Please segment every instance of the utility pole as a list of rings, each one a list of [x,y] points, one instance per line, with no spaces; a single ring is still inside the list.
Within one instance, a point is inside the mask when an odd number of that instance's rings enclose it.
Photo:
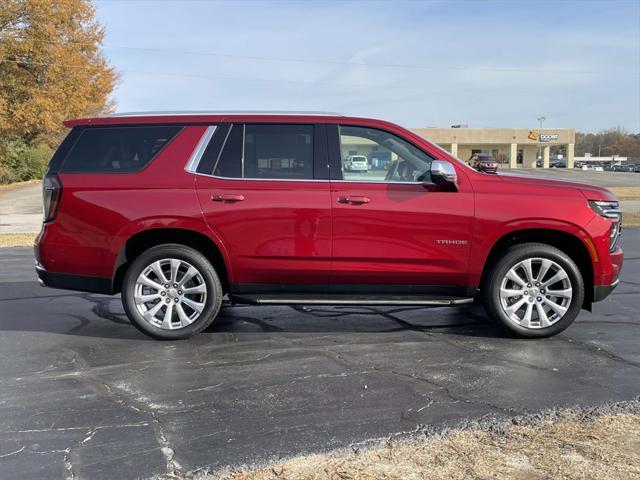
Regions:
[[[539,123],[541,130],[543,127],[543,122],[546,121],[546,117],[545,116],[541,116],[536,118]],[[538,145],[537,147],[536,162],[540,157],[540,148]]]

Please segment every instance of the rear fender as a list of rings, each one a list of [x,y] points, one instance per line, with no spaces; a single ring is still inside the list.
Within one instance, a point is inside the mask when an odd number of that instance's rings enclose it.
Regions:
[[[189,217],[150,217],[137,220],[129,224],[123,229],[118,234],[114,239],[114,254],[118,256],[114,266],[114,276],[117,269],[127,261],[125,251],[126,244],[129,239],[139,233],[155,229],[175,229],[196,232],[211,239],[222,255],[230,282],[233,276],[230,259],[227,248],[219,235],[204,222],[197,221]]]

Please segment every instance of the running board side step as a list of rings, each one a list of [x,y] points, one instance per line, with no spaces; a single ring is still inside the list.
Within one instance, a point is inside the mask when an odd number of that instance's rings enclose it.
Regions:
[[[269,304],[274,305],[353,305],[365,306],[367,305],[386,306],[402,305],[407,306],[450,306],[470,303],[475,300],[470,297],[436,297],[425,295],[407,295],[401,296],[397,295],[389,296],[380,295],[372,296],[344,295],[311,295],[307,294],[267,295],[245,295],[230,295],[231,301],[235,303],[244,303],[265,305]]]

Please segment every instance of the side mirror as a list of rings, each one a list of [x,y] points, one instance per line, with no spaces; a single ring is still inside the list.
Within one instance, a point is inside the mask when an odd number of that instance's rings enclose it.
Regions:
[[[431,170],[430,168],[432,182],[438,185],[448,185],[457,186],[458,179],[456,171],[453,165],[449,161],[441,160],[434,160],[431,164]]]

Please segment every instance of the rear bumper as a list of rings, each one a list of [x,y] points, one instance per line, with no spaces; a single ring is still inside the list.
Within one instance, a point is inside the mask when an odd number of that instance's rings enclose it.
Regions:
[[[36,261],[36,271],[40,285],[53,288],[104,294],[113,294],[112,281],[110,277],[99,277],[58,273],[48,272],[45,268]]]
[[[609,285],[594,286],[593,298],[593,302],[598,302],[604,300],[617,286],[620,280],[616,280],[615,282]]]

